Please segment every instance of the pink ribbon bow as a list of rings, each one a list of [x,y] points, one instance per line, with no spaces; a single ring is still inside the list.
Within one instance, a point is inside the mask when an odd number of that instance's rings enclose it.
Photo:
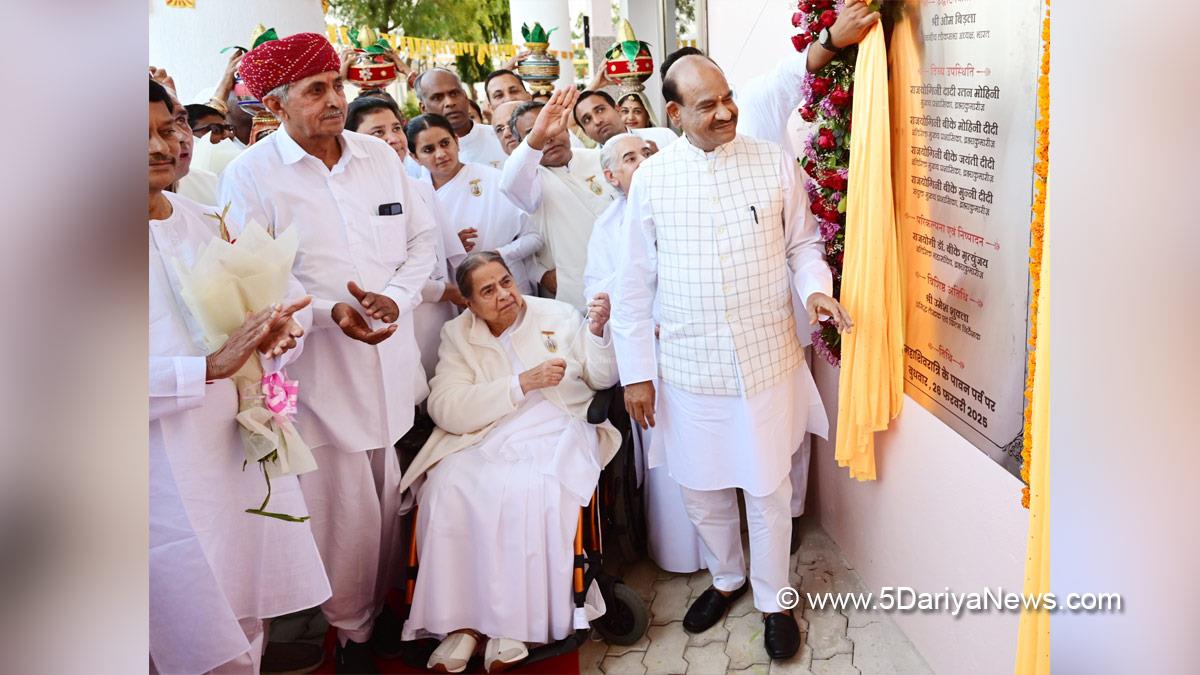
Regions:
[[[297,380],[288,380],[281,370],[263,375],[262,385],[265,407],[276,416],[289,420],[296,412],[297,408],[298,384]]]

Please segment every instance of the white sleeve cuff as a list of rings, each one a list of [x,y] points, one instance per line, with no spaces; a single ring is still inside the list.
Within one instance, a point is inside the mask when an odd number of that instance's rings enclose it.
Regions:
[[[525,394],[522,389],[519,375],[512,375],[510,382],[510,399],[514,405],[521,403],[525,398]]]
[[[176,381],[176,397],[183,398],[200,397],[204,395],[207,370],[206,357],[175,357],[174,362]]]

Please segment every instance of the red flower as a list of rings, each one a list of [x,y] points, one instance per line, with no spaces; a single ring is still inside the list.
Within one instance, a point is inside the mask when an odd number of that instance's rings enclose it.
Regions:
[[[834,0],[814,0],[813,4],[815,8],[820,9],[828,9],[834,7]]]
[[[812,201],[810,204],[810,211],[816,216],[821,216],[824,212],[824,208],[819,201]]]
[[[811,86],[811,90],[814,95],[820,97],[828,93],[833,84],[832,78],[818,77],[813,79]]]
[[[795,12],[792,16],[791,22],[794,27],[800,27],[803,23],[805,18],[803,12]]]
[[[808,13],[812,11],[814,7],[813,2],[806,0],[805,2],[801,2],[798,7],[799,11],[804,13]],[[797,27],[799,24],[794,23]],[[795,23],[795,16],[793,20]]]
[[[807,122],[811,122],[815,120],[815,112],[810,105],[805,105],[799,109],[800,115],[803,120]]]
[[[839,108],[845,107],[850,101],[850,94],[839,85],[833,89],[829,96],[831,103]]]
[[[827,28],[833,26],[837,18],[837,13],[831,9],[823,11],[819,18],[820,23],[822,26]]]
[[[836,172],[831,171],[820,177],[819,184],[823,187],[834,191],[845,192],[847,180]]]
[[[808,24],[808,31],[815,34],[820,32],[822,26],[819,19],[813,21]]]
[[[841,215],[836,208],[827,209],[824,215],[825,220],[831,223],[839,223],[840,221]]]
[[[800,33],[792,36],[791,40],[795,50],[799,52],[804,50],[812,40],[811,35],[805,32],[806,33]]]
[[[830,130],[823,128],[819,130],[817,141],[818,147],[824,149],[833,149],[836,145],[836,139]]]

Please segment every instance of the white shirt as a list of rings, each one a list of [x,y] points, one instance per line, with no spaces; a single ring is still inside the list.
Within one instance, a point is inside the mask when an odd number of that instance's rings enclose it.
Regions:
[[[419,351],[414,335],[412,311],[422,300],[421,292],[436,263],[437,226],[393,149],[378,138],[347,131],[339,137],[343,153],[332,169],[302,149],[284,127],[254,145],[228,166],[221,179],[221,200],[231,203],[231,222],[273,224],[278,233],[292,227],[302,228],[294,271],[313,299],[314,327],[305,352],[291,371],[301,382],[317,383],[301,401],[297,419],[302,435],[313,448],[327,442],[351,452],[390,446],[412,426]],[[368,345],[345,336],[329,314],[335,303],[344,302],[363,312],[346,287],[351,279],[364,289],[385,294],[395,301],[400,311],[396,333],[377,345]],[[401,203],[401,215],[378,216],[380,205]],[[367,319],[372,328],[383,327],[383,323]]]
[[[807,51],[790,54],[780,62],[774,70],[751,79],[734,94],[739,110],[737,133],[776,143],[782,146],[791,158],[798,157],[797,149],[793,147],[787,129],[788,118],[803,102],[801,95],[803,81],[807,73]]]
[[[237,421],[238,395],[231,379],[207,382],[203,336],[181,297],[174,263],[191,264],[200,246],[217,237],[216,222],[203,214],[219,212],[172,193],[164,193],[174,209],[167,219],[149,221],[149,384],[151,653],[159,672],[206,672],[250,649],[237,620],[275,616],[323,602],[331,593],[308,523],[289,523],[243,512],[260,503],[265,489],[258,467],[241,468],[245,458]],[[270,509],[304,516],[304,504],[295,475],[273,478]],[[298,348],[263,363],[267,372],[280,369],[300,353]],[[294,315],[303,328],[311,325],[311,311],[306,309]],[[304,291],[293,278],[286,297],[299,298]]]
[[[654,142],[660,151],[680,138],[669,129],[662,127],[648,127],[644,128],[627,129],[627,131],[646,140]]]
[[[443,324],[458,314],[458,308],[452,303],[440,301],[447,286],[455,284],[452,271],[466,255],[460,240],[448,225],[437,207],[437,201],[431,182],[416,179],[412,184],[426,205],[440,234],[437,238],[437,262],[421,290],[422,302],[414,309],[413,318],[415,336],[420,349],[422,370],[417,380],[415,392],[416,401],[420,403],[429,395],[428,381],[435,373],[441,330]]]
[[[539,280],[543,270],[556,269],[558,289],[555,297],[583,311],[586,306],[583,278],[587,259],[587,249],[594,221],[612,202],[614,190],[604,178],[600,167],[598,150],[572,149],[572,157],[567,166],[549,168],[539,165],[544,153],[531,147],[523,140],[503,167],[501,187],[506,196],[525,212],[531,214],[536,225],[545,238],[545,244],[534,268],[534,279]]]
[[[531,293],[535,288],[529,267],[534,264],[533,257],[543,246],[545,240],[530,216],[522,211],[501,192],[501,171],[480,164],[466,163],[454,177],[436,190],[438,206],[449,235],[458,240],[457,231],[471,227],[477,230],[474,251],[496,251],[502,255],[522,293]]]
[[[624,194],[619,194],[596,220],[588,243],[587,260],[584,277],[585,290],[584,295],[589,300],[602,292],[612,295],[620,259],[628,238],[624,233],[623,225],[626,200]]]
[[[460,160],[464,163],[474,163],[483,164],[498,169],[504,164],[507,158],[499,139],[491,126],[472,122],[472,127],[466,135],[458,138],[460,149]]]
[[[188,174],[178,182],[176,193],[200,204],[217,204],[218,198],[218,178],[215,173],[202,169],[190,168]]]

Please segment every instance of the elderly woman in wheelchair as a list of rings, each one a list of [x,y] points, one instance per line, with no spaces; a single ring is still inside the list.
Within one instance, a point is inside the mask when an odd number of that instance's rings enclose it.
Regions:
[[[590,613],[578,611],[572,598],[573,544],[581,507],[589,502],[602,468],[618,450],[622,437],[609,422],[591,426],[585,416],[595,392],[614,385],[619,377],[607,328],[608,304],[593,306],[585,320],[567,303],[521,295],[502,257],[493,251],[468,255],[457,270],[456,280],[469,309],[444,325],[427,411],[438,426],[403,477],[401,491],[416,484],[418,503],[415,534],[420,563],[409,616],[402,631],[404,639],[443,638],[426,665],[438,672],[461,672],[484,640],[484,667],[493,673],[527,657],[527,643],[547,643],[565,638],[604,609],[598,593],[588,593]]]

